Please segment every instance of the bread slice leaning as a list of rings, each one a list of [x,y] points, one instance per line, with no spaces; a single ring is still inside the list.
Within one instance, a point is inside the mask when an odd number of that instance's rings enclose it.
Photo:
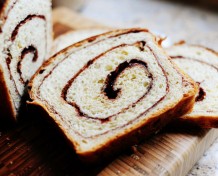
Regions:
[[[38,69],[49,55],[48,55],[51,48],[52,35],[51,8],[51,0],[46,0],[42,1],[38,0],[31,0],[31,4],[29,0],[5,0],[0,2],[0,117],[11,117],[12,119],[16,119],[22,103],[22,98],[24,94],[26,85],[31,77]]]
[[[61,35],[54,40],[52,47],[51,55],[53,55],[65,48],[75,43],[90,37],[96,35],[106,32],[106,30],[104,29],[83,29],[79,30],[75,30],[65,33],[62,35]]]
[[[93,162],[113,154],[128,146],[136,143],[159,130],[174,118],[190,111],[193,105],[197,87],[193,81],[187,76],[181,73],[174,64],[172,64],[168,57],[156,40],[155,36],[150,33],[145,29],[128,29],[126,30],[117,30],[97,36],[92,37],[68,47],[52,58],[41,67],[30,82],[28,87],[31,100],[30,104],[42,107],[59,127],[73,146],[76,152],[84,162]]]
[[[196,81],[199,87],[199,91],[197,97],[196,95],[195,104],[193,110],[189,113],[181,117],[185,121],[194,123],[200,126],[205,128],[209,128],[218,127],[218,53],[216,52],[201,46],[196,46],[184,44],[180,44],[172,47],[167,50],[168,53],[176,64]]]

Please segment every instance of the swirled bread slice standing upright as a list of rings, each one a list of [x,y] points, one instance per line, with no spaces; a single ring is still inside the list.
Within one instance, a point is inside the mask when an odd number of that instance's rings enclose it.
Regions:
[[[199,91],[197,96],[195,100],[195,104],[192,112],[189,113],[180,118],[188,122],[192,122],[205,128],[218,127],[218,53],[209,49],[199,46],[195,46],[184,44],[180,44],[172,47],[168,49],[168,53],[176,64],[195,80],[199,86]]]
[[[0,117],[10,116],[11,117],[16,118],[20,109],[21,104],[21,100],[23,96],[25,91],[25,87],[30,78],[37,70],[42,64],[49,55],[51,47],[52,34],[51,13],[51,0],[5,0],[0,2],[0,74]]]
[[[162,49],[157,43],[155,37],[146,30],[141,29],[115,30],[114,31],[90,38],[75,44],[64,50],[44,64],[31,80],[28,87],[31,100],[30,104],[41,106],[56,123],[73,145],[78,155],[84,160],[90,162],[120,150],[127,146],[135,143],[149,135],[157,131],[173,118],[184,114],[192,108],[197,90],[195,83],[188,77],[179,72],[176,66],[172,64],[168,57]]]

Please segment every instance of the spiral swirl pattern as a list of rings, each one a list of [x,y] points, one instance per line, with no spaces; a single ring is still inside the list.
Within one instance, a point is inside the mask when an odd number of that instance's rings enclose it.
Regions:
[[[0,39],[4,44],[1,48],[2,53],[1,60],[1,64],[3,68],[4,75],[7,86],[9,89],[10,96],[12,100],[14,108],[18,111],[21,102],[20,102],[25,90],[25,87],[31,77],[37,70],[42,64],[48,56],[51,44],[51,4],[49,0],[44,1],[32,0],[31,3],[27,0],[6,0],[2,5],[2,9],[1,17],[2,21]]]
[[[44,65],[38,73],[31,81],[29,85],[30,96],[34,103],[39,104],[44,107],[61,127],[67,133],[74,137],[74,140],[88,139],[94,139],[117,134],[121,131],[127,130],[146,122],[149,118],[167,110],[167,108],[180,102],[186,92],[190,91],[190,85],[186,79],[176,70],[156,43],[154,36],[150,34],[147,30],[137,29],[130,30],[120,30],[93,37],[76,44],[56,56]]]

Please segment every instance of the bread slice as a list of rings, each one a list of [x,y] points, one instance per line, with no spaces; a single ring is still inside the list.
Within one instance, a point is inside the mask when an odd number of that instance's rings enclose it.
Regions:
[[[68,32],[60,36],[54,40],[52,48],[52,55],[53,55],[65,48],[75,43],[90,37],[96,35],[106,32],[106,30],[104,29],[82,29],[80,30],[76,30]]]
[[[115,153],[129,145],[131,145],[159,130],[172,119],[185,113],[191,110],[197,90],[195,83],[188,77],[182,74],[171,62],[161,47],[156,41],[155,37],[145,29],[129,29],[125,30],[117,30],[97,36],[89,38],[73,45],[63,50],[44,64],[31,80],[28,87],[31,100],[30,104],[34,105],[41,106],[55,122],[73,145],[77,154],[86,162],[91,162]]]
[[[184,119],[183,120],[195,123],[202,127],[207,128],[218,127],[218,53],[204,47],[199,46],[195,46],[184,44],[180,44],[172,47],[167,50],[168,53],[176,64],[195,80],[199,86],[199,91],[197,96],[195,100],[195,104],[193,110],[189,113],[180,118]]]
[[[42,64],[44,60],[48,57],[49,52],[51,48],[52,33],[51,14],[51,0],[31,0],[31,2],[28,0],[5,0],[0,3],[0,75],[0,114],[1,118],[10,116],[15,120],[20,109],[21,104],[21,100],[23,96],[25,91],[25,87],[30,78],[38,69]]]

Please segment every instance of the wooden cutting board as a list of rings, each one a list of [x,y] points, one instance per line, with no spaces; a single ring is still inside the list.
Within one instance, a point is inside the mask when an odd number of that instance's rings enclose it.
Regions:
[[[147,140],[143,143],[124,152],[118,157],[109,163],[104,163],[91,166],[86,166],[79,161],[76,156],[71,147],[67,144],[62,135],[58,132],[56,128],[39,115],[30,112],[23,115],[18,124],[9,127],[0,123],[0,175],[59,175],[108,175],[112,176],[119,175],[147,175],[151,176],[156,175],[170,175],[175,176],[186,175],[195,163],[218,136],[218,130],[204,130],[186,126],[174,128],[170,127],[167,128],[159,134]],[[54,11],[54,29],[55,37],[72,29],[93,28],[105,28],[105,26],[84,18],[64,8],[59,8]]]

